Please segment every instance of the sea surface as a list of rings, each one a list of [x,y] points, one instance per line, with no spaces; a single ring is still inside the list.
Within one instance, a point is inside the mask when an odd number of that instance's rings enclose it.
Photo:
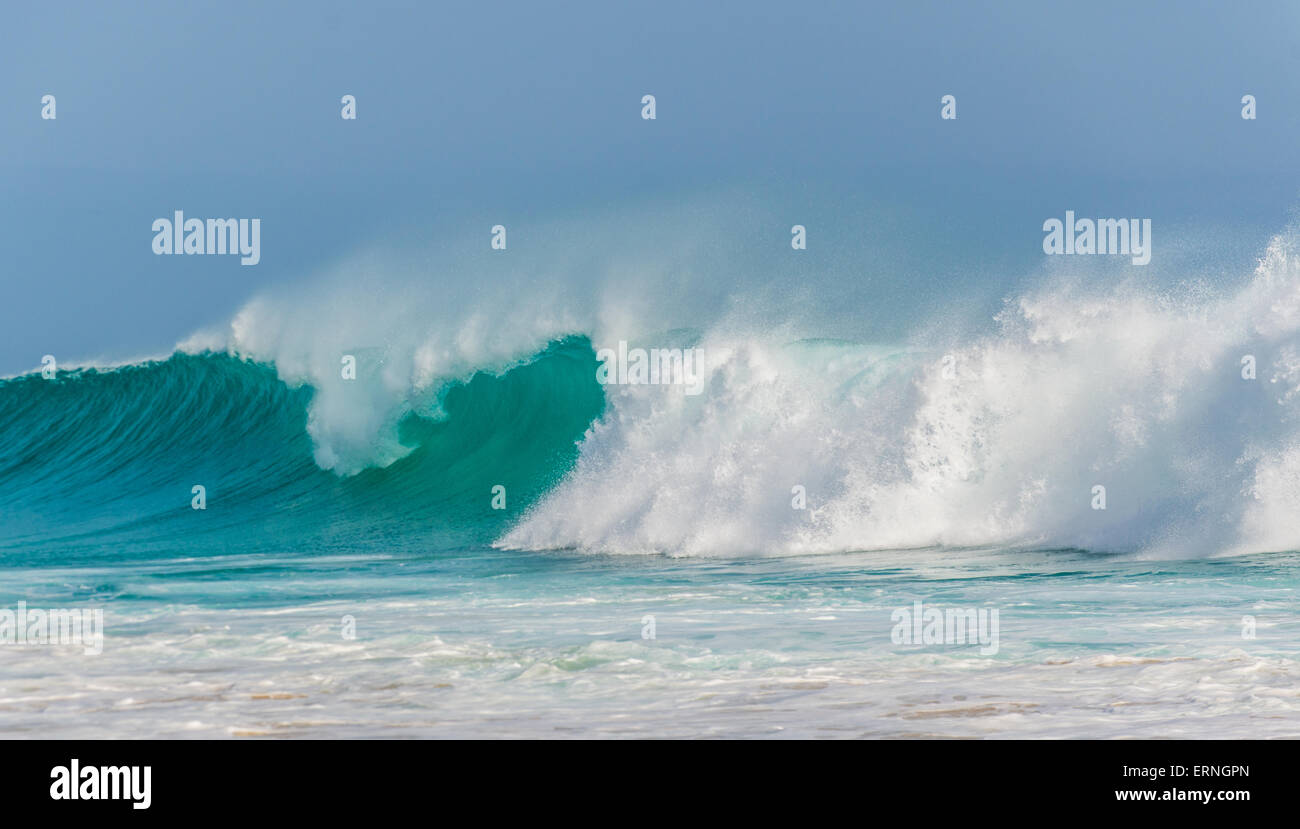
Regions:
[[[1177,297],[1122,285],[1091,293],[1061,282],[1012,298],[983,334],[945,341],[933,331],[897,342],[823,337],[734,315],[683,328],[667,317],[635,328],[607,308],[525,306],[467,311],[471,290],[440,319],[385,316],[354,299],[251,303],[220,337],[201,336],[154,360],[61,367],[0,380],[0,608],[102,609],[102,654],[71,645],[0,644],[0,735],[15,737],[1300,737],[1300,420],[1300,277],[1293,235],[1281,234],[1230,290]],[[698,348],[706,357],[696,395],[681,384],[601,384],[596,352],[623,339],[633,347]],[[995,641],[914,641],[898,625],[917,606],[996,616]]]

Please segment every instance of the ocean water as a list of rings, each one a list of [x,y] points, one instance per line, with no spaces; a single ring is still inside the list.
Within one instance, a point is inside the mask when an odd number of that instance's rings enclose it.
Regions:
[[[1008,299],[1003,312],[979,336],[825,339],[814,325],[770,325],[750,308],[722,307],[708,319],[548,290],[487,305],[475,290],[395,303],[349,285],[304,296],[258,298],[221,332],[204,332],[158,359],[29,374],[0,381],[0,607],[103,609],[103,653],[72,646],[0,645],[0,734],[48,737],[821,737],[1300,737],[1300,623],[1294,591],[1300,578],[1300,275],[1294,234],[1282,233],[1229,290],[1179,295],[1112,283],[1091,292],[1063,279]],[[635,346],[702,349],[701,393],[675,385],[601,385],[596,351],[623,339]],[[916,604],[998,614],[994,652],[969,642],[899,642],[897,617]],[[350,354],[358,376],[345,380],[339,367]],[[193,509],[194,486],[202,486],[207,508]]]

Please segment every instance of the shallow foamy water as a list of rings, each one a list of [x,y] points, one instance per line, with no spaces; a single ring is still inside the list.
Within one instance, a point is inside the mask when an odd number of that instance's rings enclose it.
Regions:
[[[22,598],[31,607],[100,607],[106,612],[103,653],[89,656],[74,646],[0,645],[0,733],[7,737],[1202,737],[1300,737],[1300,623],[1294,597],[1300,556],[1289,554],[1172,562],[1064,551],[919,551],[733,560],[470,551],[449,556],[236,556],[205,560],[140,562],[108,568],[8,569],[0,579],[0,595]],[[896,613],[918,602],[931,609],[998,610],[997,652],[982,656],[979,643],[915,645],[895,642]],[[355,619],[355,639],[343,637],[344,616]]]

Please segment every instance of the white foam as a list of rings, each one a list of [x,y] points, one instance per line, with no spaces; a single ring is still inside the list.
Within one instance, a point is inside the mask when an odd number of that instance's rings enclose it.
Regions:
[[[1237,293],[1179,301],[1138,286],[1086,288],[1059,282],[1008,304],[995,334],[952,347],[956,378],[943,377],[943,349],[886,357],[870,348],[785,346],[769,338],[709,336],[702,344],[711,359],[707,392],[694,400],[644,385],[614,389],[606,417],[587,435],[576,470],[501,540],[502,547],[572,547],[604,552],[666,552],[677,555],[805,552],[949,545],[1028,544],[1143,551],[1157,557],[1300,547],[1300,521],[1293,507],[1300,492],[1300,438],[1293,399],[1300,386],[1300,274],[1292,235],[1275,238],[1251,281]],[[1240,359],[1250,353],[1258,362],[1258,380],[1242,379]],[[808,510],[791,508],[791,487],[807,487]],[[1106,510],[1092,509],[1095,485],[1106,487]]]

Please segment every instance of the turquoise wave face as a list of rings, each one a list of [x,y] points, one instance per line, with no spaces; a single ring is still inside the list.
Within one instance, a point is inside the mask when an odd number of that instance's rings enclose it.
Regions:
[[[442,391],[438,413],[410,413],[399,423],[398,438],[411,452],[389,465],[344,478],[316,467],[306,423],[313,389],[287,387],[272,367],[219,354],[187,355],[114,369],[65,371],[52,380],[31,375],[0,382],[0,539],[0,562],[30,565],[113,558],[295,550],[394,548],[450,549],[488,543],[574,464],[578,441],[605,405],[589,340],[577,337],[555,342],[527,363],[497,376],[481,372]],[[192,508],[192,488],[205,487],[206,510]],[[493,487],[505,487],[505,509],[493,509]]]

